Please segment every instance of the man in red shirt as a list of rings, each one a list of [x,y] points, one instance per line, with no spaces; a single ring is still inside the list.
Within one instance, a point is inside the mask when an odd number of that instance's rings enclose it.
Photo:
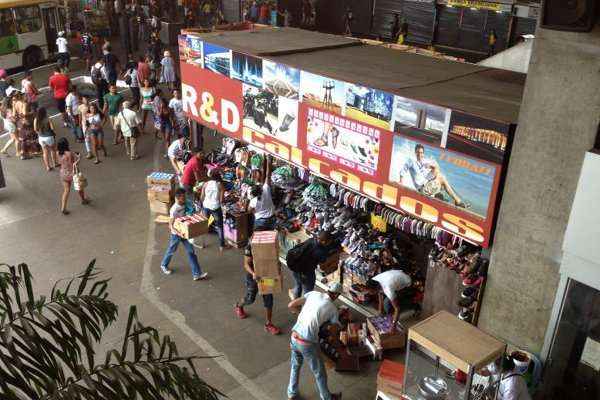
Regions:
[[[144,87],[144,80],[148,79],[149,81],[151,73],[150,67],[148,63],[148,58],[141,56],[140,55],[137,67],[137,76],[139,87]]]
[[[204,178],[203,153],[200,148],[196,147],[197,148],[192,149],[192,155],[191,159],[187,162],[184,168],[182,177],[181,182],[184,188],[188,194],[192,194],[195,184],[200,181]]]
[[[65,100],[69,92],[69,88],[71,83],[70,79],[67,75],[63,73],[59,67],[56,67],[54,74],[50,77],[49,82],[49,86],[53,91],[53,96],[55,100],[58,109],[62,115],[64,127],[68,126],[67,125],[66,104]]]
[[[260,6],[259,13],[259,23],[262,24],[268,24],[268,20],[270,12],[269,6],[266,2],[262,2],[264,3]]]

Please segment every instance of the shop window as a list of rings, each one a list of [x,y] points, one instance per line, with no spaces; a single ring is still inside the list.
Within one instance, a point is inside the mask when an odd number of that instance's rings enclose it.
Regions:
[[[15,27],[13,15],[11,9],[0,10],[0,37],[11,36],[15,34]]]
[[[42,25],[39,8],[36,6],[31,6],[29,7],[20,7],[15,9],[16,18],[17,22],[17,31],[22,34],[24,33],[35,32],[39,31]]]

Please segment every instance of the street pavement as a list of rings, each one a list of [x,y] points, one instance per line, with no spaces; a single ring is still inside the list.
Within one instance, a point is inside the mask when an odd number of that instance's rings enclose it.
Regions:
[[[275,296],[273,322],[284,330],[280,336],[272,336],[263,330],[264,314],[260,295],[255,305],[248,307],[249,318],[241,321],[234,316],[233,306],[244,290],[241,252],[235,248],[219,253],[216,237],[212,235],[207,239],[208,247],[197,251],[200,264],[210,277],[207,281],[193,282],[183,249],[179,249],[171,264],[175,272],[168,276],[161,274],[159,266],[168,238],[167,226],[155,224],[147,203],[145,177],[154,170],[170,170],[161,153],[162,142],[155,140],[152,133],[145,134],[138,140],[141,158],[133,162],[126,158],[123,146],[112,146],[112,131],[106,127],[109,156],[98,166],[83,158],[80,168],[90,182],[87,192],[92,200],[91,205],[82,207],[75,192],[71,194],[69,208],[72,214],[65,216],[59,212],[61,186],[57,171],[45,172],[40,158],[22,161],[15,157],[1,157],[8,187],[0,190],[0,261],[10,264],[27,263],[34,274],[36,289],[46,295],[55,281],[78,274],[93,258],[106,276],[111,276],[110,297],[119,306],[120,318],[108,331],[98,349],[101,353],[121,342],[129,305],[136,305],[143,322],[174,338],[181,353],[210,357],[197,361],[198,370],[204,379],[234,400],[269,399],[285,399],[289,370],[289,335],[296,317],[287,311],[287,289],[291,283],[290,274],[286,276],[284,294]],[[334,391],[344,391],[344,399],[355,400],[374,399],[378,362],[363,362],[363,371],[347,375],[329,370],[330,388]],[[317,399],[313,376],[305,364],[300,386],[303,399]],[[55,126],[59,126],[58,135],[68,137],[75,151],[85,153],[83,149],[63,127],[58,116],[54,118]],[[35,70],[35,79],[39,86],[44,86],[51,68]],[[49,106],[49,115],[57,114],[46,94],[41,103]],[[72,73],[73,77],[82,75],[81,63],[77,63]],[[206,138],[209,146],[217,139]]]

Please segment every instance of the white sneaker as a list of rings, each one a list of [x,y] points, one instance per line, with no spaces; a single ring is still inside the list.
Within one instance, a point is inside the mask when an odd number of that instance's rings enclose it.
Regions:
[[[164,274],[168,275],[172,273],[172,271],[166,267],[161,265],[161,269]]]
[[[194,276],[193,279],[194,281],[203,280],[207,278],[209,273],[205,272],[199,275]]]

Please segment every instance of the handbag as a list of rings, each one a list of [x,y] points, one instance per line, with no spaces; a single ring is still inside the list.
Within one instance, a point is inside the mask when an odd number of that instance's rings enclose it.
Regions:
[[[88,182],[87,179],[82,173],[79,169],[77,165],[74,164],[73,169],[73,186],[75,191],[79,191],[82,190],[88,186]]]
[[[124,122],[127,127],[130,131],[133,138],[137,138],[139,135],[139,130],[137,126],[133,127],[130,126],[124,116],[122,110],[120,114],[121,115]]]

